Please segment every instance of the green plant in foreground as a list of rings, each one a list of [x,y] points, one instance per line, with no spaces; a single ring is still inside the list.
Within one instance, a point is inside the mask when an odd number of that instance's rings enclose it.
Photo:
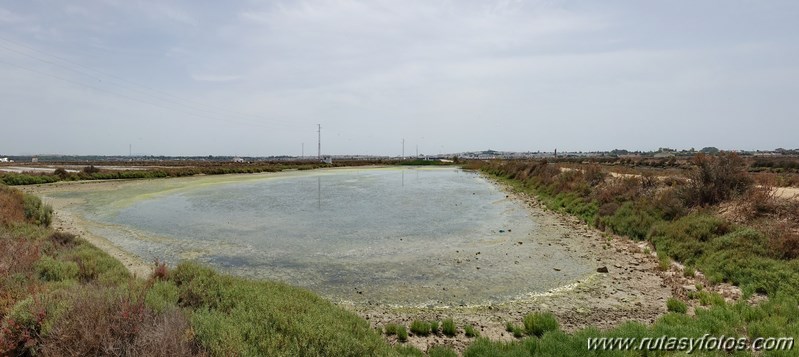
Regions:
[[[694,277],[695,275],[695,270],[691,267],[685,267],[683,274],[686,277]]]
[[[442,322],[442,330],[443,334],[449,337],[454,337],[457,333],[456,325],[455,325],[454,321],[450,318],[451,319],[447,319]]]
[[[408,339],[408,333],[404,325],[398,325],[396,332],[398,339],[401,342],[406,342]]]
[[[720,295],[716,293],[706,291],[702,291],[698,293],[699,302],[703,306],[716,305],[723,305],[725,302],[724,298]]]
[[[440,325],[439,321],[435,321],[435,320],[430,322],[431,329],[431,333],[436,334],[440,333],[439,332],[439,325]]]
[[[551,313],[533,313],[525,316],[523,320],[524,330],[528,335],[540,337],[546,332],[559,330],[559,325],[555,316]]]
[[[479,333],[472,325],[466,325],[464,329],[465,335],[470,338],[477,337],[479,337],[480,334]]]
[[[429,357],[458,357],[457,353],[450,348],[445,346],[437,345],[439,346],[434,346],[428,349],[427,353]]]
[[[668,311],[673,312],[679,313],[683,314],[687,312],[687,305],[682,301],[674,298],[670,298],[667,302],[667,307]]]
[[[389,323],[391,324],[387,324],[384,328],[384,331],[386,335],[396,335],[399,328],[399,325],[393,323]]]
[[[431,332],[431,324],[425,321],[415,320],[411,323],[410,329],[413,334],[420,336],[426,336],[430,334]]]

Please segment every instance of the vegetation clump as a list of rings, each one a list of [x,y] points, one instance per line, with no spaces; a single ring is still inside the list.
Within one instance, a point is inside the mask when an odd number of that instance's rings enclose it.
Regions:
[[[687,312],[687,305],[682,301],[678,299],[673,298],[669,298],[667,301],[667,310],[670,312],[682,313],[683,314]]]
[[[429,322],[417,320],[414,320],[411,324],[410,329],[413,334],[420,336],[428,336],[431,332],[431,325]]]
[[[547,332],[559,330],[559,325],[555,316],[551,313],[533,313],[525,316],[523,319],[524,330],[527,335],[541,337]]]
[[[450,337],[454,337],[457,333],[457,329],[454,321],[450,318],[443,320],[442,325],[442,332],[445,336]]]

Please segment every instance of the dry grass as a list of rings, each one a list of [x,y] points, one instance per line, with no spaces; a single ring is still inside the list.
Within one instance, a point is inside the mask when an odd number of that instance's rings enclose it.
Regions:
[[[21,192],[9,188],[1,184],[0,185],[0,225],[6,225],[23,222],[25,218],[23,202],[23,196]]]
[[[143,299],[137,297],[116,289],[97,288],[72,291],[68,296],[69,308],[58,317],[53,327],[42,341],[41,352],[43,356],[78,356],[99,355],[122,356],[136,355],[147,356],[189,356],[196,355],[201,351],[193,341],[189,320],[178,310],[174,309],[159,315],[144,305]]]

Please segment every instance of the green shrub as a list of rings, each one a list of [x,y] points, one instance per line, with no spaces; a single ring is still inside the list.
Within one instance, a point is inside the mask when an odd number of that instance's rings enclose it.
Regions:
[[[667,302],[667,310],[671,312],[674,312],[683,314],[687,312],[687,305],[682,301],[674,298],[670,298]]]
[[[624,203],[615,211],[613,215],[600,218],[601,224],[617,234],[623,235],[638,240],[642,240],[646,238],[652,226],[661,220],[654,211],[653,213],[652,209],[642,205],[636,205],[630,201]]]
[[[255,281],[219,275],[209,269],[190,263],[181,263],[169,274],[169,280],[178,288],[178,304],[194,311],[190,322],[198,340],[213,355],[382,355],[389,354],[390,347],[369,325],[367,321],[321,297],[306,290],[271,281]],[[400,340],[407,339],[407,331],[401,325],[396,332]]]
[[[386,335],[396,335],[399,328],[399,325],[394,323],[390,323],[385,326],[384,331]]]
[[[410,329],[413,334],[420,336],[426,336],[430,334],[431,332],[431,324],[425,321],[415,320],[411,323]]]
[[[151,287],[147,290],[145,298],[145,304],[154,311],[158,313],[161,313],[178,305],[179,295],[179,290],[173,283],[165,281],[154,281]]]
[[[464,328],[464,332],[467,337],[471,338],[475,337],[479,337],[480,334],[479,333],[472,325],[466,325]]]
[[[430,322],[431,329],[431,333],[436,334],[436,336],[439,332],[439,325],[440,325],[439,321],[435,320]]]
[[[27,194],[23,194],[23,205],[26,219],[31,223],[47,227],[51,225],[53,209],[50,205],[43,204],[39,198],[33,195]]]
[[[523,319],[524,330],[527,335],[540,337],[544,335],[546,332],[559,330],[559,325],[555,316],[551,313],[533,313],[525,316]]]
[[[75,280],[78,276],[79,269],[77,264],[73,262],[57,260],[48,256],[43,256],[36,264],[35,268],[38,275],[42,280],[49,281],[58,281]]]
[[[717,305],[724,305],[725,301],[723,297],[716,293],[705,291],[700,291],[698,294],[699,301],[702,306]]]
[[[453,320],[451,319],[445,319],[442,323],[442,333],[447,336],[450,337],[454,337],[457,333],[457,329],[455,324]]]
[[[730,225],[721,219],[713,216],[702,214],[692,214],[671,222],[665,222],[654,225],[649,235],[649,239],[655,246],[659,253],[662,252],[685,264],[693,264],[707,251],[708,247],[706,243],[710,242],[715,238],[728,233],[731,229]]]
[[[408,333],[405,326],[403,325],[398,325],[396,332],[397,337],[399,342],[406,342],[408,339]]]

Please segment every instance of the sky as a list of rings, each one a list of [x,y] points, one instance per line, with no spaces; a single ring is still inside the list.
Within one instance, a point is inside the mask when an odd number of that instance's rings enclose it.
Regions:
[[[401,155],[404,139],[405,155],[451,153],[479,150],[530,151],[656,150],[661,147],[685,149],[713,146],[723,149],[799,148],[799,1],[751,0],[476,1],[470,0],[322,1],[85,0],[81,1],[0,0],[0,155],[47,154],[93,155],[230,155],[249,156],[316,154],[319,123],[323,154]]]

